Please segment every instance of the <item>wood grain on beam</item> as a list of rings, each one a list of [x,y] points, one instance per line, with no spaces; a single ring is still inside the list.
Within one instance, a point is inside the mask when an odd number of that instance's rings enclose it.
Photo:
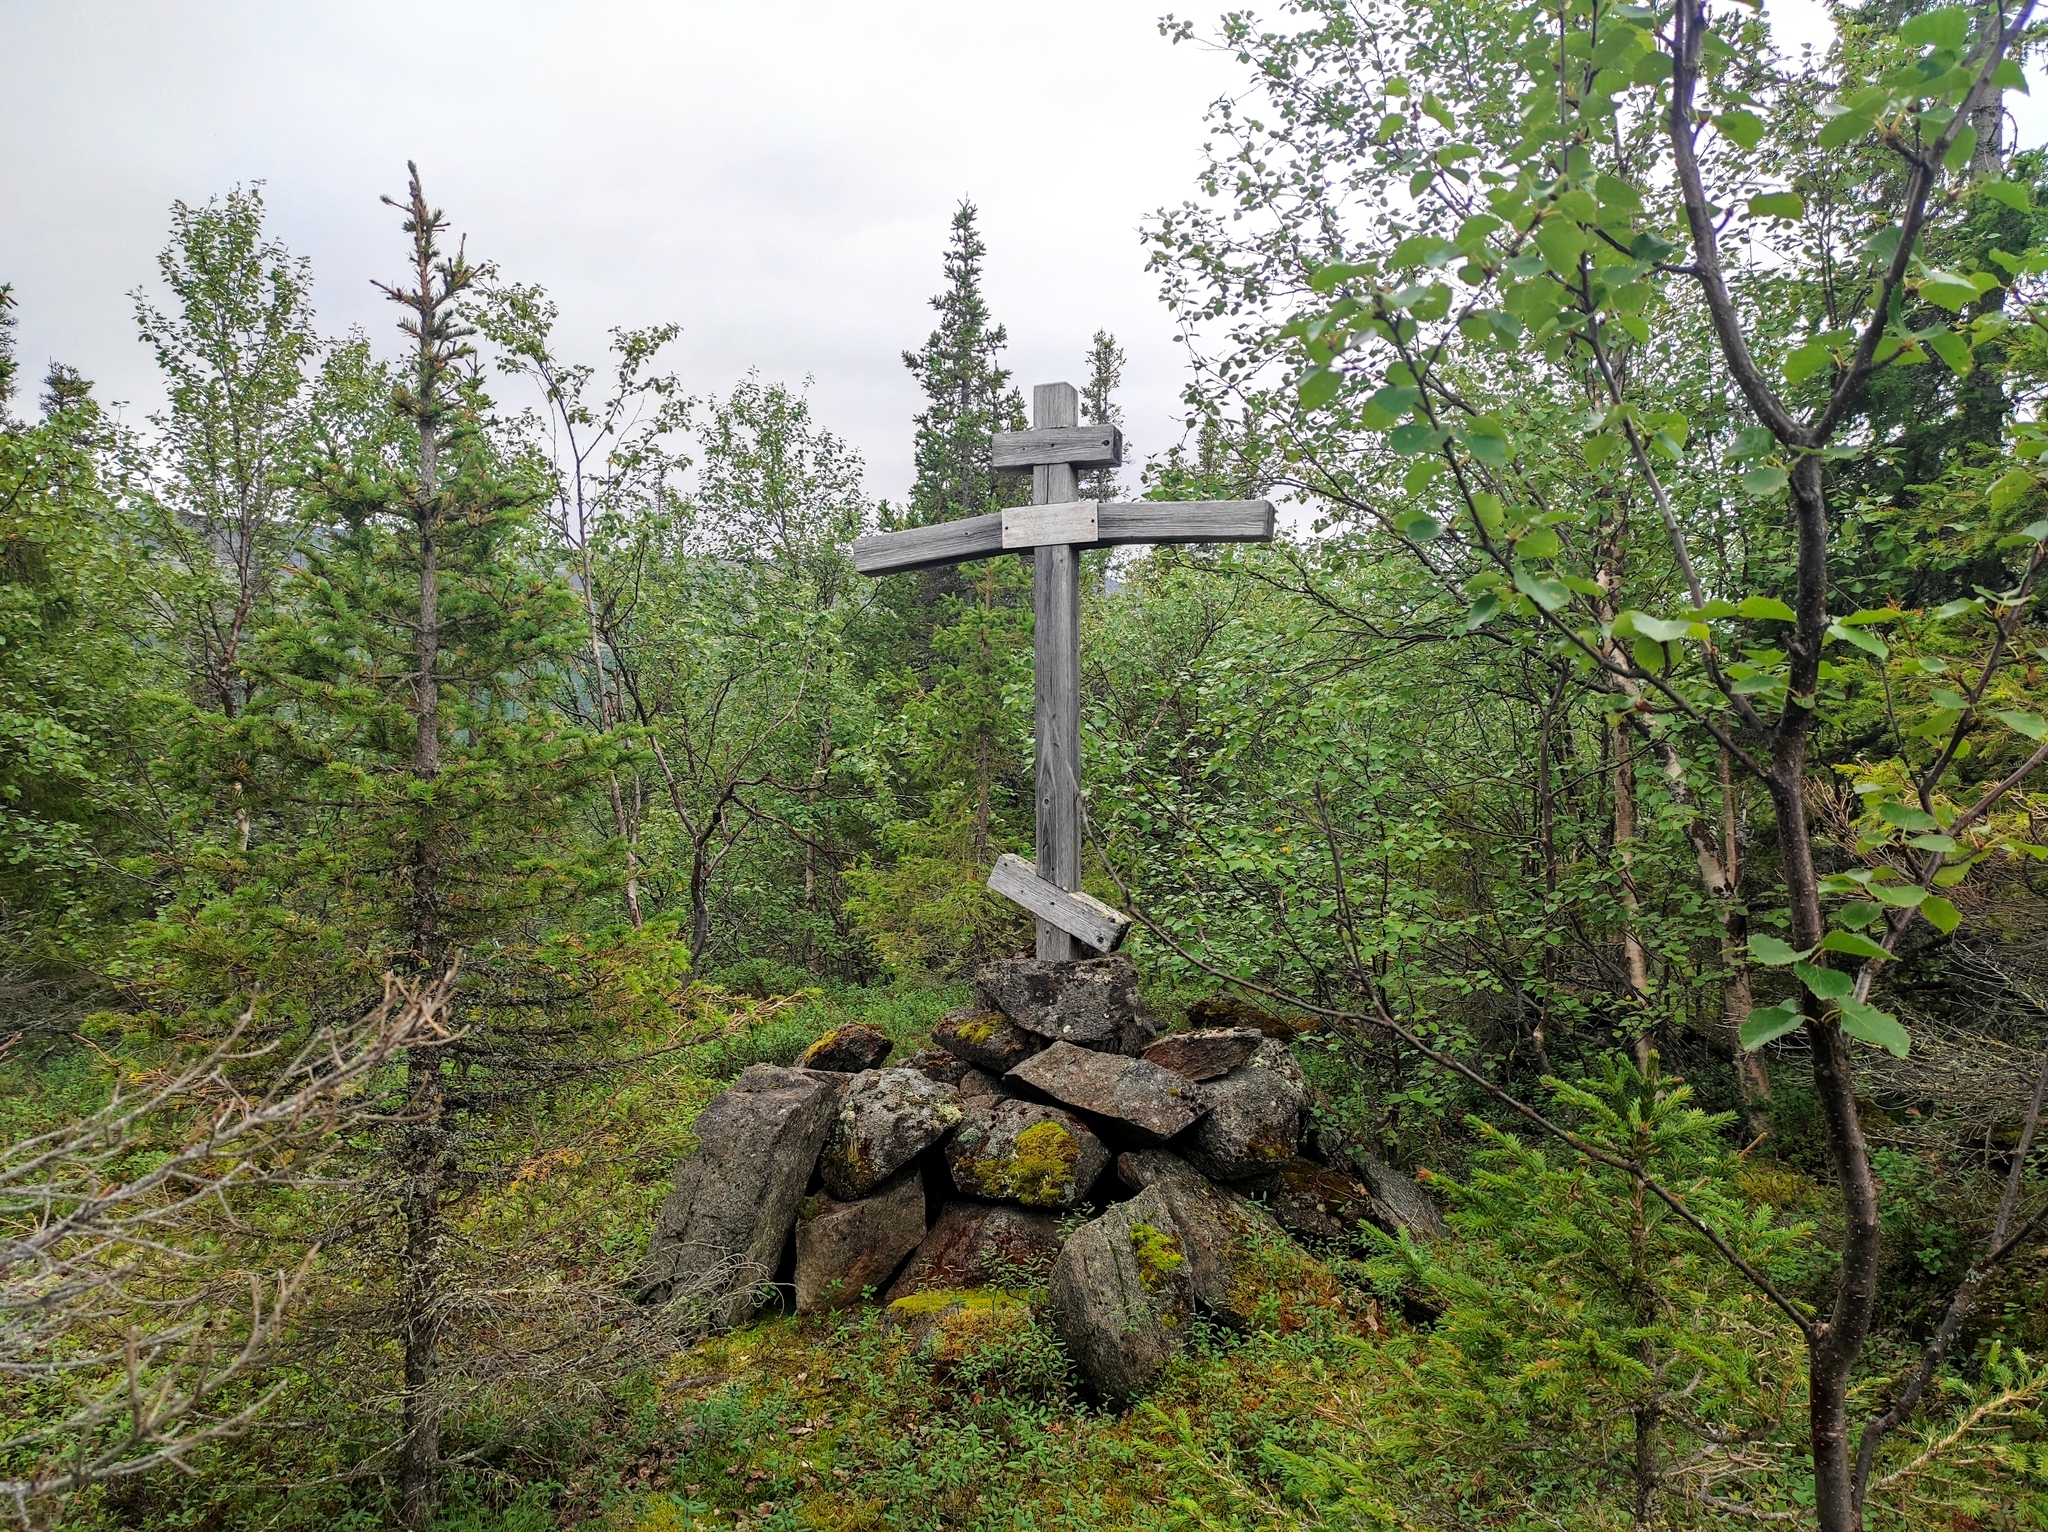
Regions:
[[[1073,425],[992,434],[992,464],[996,470],[1019,470],[1058,463],[1076,468],[1121,466],[1122,442],[1120,430],[1112,425]]]
[[[1233,501],[1107,503],[1099,506],[1097,546],[1137,543],[1224,542],[1271,541],[1274,535],[1275,511],[1269,500]]]
[[[926,526],[864,536],[855,540],[851,553],[857,572],[872,576],[909,571],[987,557],[1002,553],[1002,517],[998,512]]]
[[[1040,876],[1034,863],[1006,852],[998,858],[988,878],[988,887],[1074,938],[1101,952],[1114,951],[1132,925],[1129,917],[1085,893],[1064,891]]]

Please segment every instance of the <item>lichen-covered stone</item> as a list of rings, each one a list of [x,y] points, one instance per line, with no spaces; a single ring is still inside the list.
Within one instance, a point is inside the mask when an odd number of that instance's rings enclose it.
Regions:
[[[1105,1402],[1121,1408],[1140,1396],[1166,1362],[1188,1327],[1195,1301],[1191,1269],[1172,1210],[1161,1190],[1153,1187],[1114,1207],[1070,1235],[1054,1268],[1050,1294],[1054,1324],[1083,1378]]]
[[[866,1289],[882,1289],[925,1236],[926,1203],[922,1179],[913,1169],[894,1178],[868,1197],[846,1203],[822,1194],[804,1199],[796,1225],[795,1297],[799,1314],[858,1303]]]
[[[709,1323],[739,1324],[752,1314],[774,1272],[847,1080],[838,1074],[755,1064],[701,1112],[693,1126],[700,1146],[679,1164],[673,1188],[658,1213],[638,1291],[643,1302],[682,1299],[703,1302]]]
[[[797,1060],[798,1067],[853,1074],[880,1067],[894,1047],[891,1039],[877,1027],[863,1023],[851,1023],[829,1031],[812,1044]]]
[[[906,1067],[867,1071],[854,1077],[838,1111],[818,1166],[826,1190],[843,1202],[859,1199],[944,1137],[961,1121],[962,1105],[959,1090]]]
[[[1008,1203],[957,1200],[946,1203],[926,1236],[885,1295],[890,1300],[920,1291],[991,1286],[1019,1289],[1044,1284],[1064,1240],[1055,1217]]]
[[[1236,1326],[1249,1322],[1264,1292],[1261,1248],[1285,1241],[1274,1218],[1238,1193],[1216,1185],[1176,1155],[1158,1148],[1126,1152],[1117,1159],[1118,1178],[1134,1190],[1156,1191],[1164,1197],[1180,1233],[1196,1300],[1212,1315]]]
[[[1038,1209],[1065,1210],[1078,1205],[1109,1164],[1108,1149],[1076,1117],[1057,1108],[1011,1099],[984,1099],[965,1104],[960,1126],[946,1146],[946,1156],[954,1185],[966,1196],[998,1201],[1012,1201]]]
[[[1135,970],[1127,956],[1113,956],[1064,962],[1019,958],[987,964],[973,976],[978,995],[1019,1027],[1045,1038],[1133,1056],[1140,1054],[1158,1033],[1158,1023],[1139,997]]]
[[[1235,1071],[1202,1086],[1211,1108],[1175,1146],[1196,1169],[1215,1179],[1238,1182],[1260,1176],[1297,1157],[1309,1098],[1299,1066],[1285,1045],[1268,1038]]]
[[[1045,1038],[1010,1023],[1001,1012],[986,1008],[970,1007],[948,1013],[933,1028],[933,1039],[940,1047],[992,1075],[1000,1076],[1046,1046]]]
[[[1226,1027],[1175,1033],[1159,1039],[1144,1050],[1145,1059],[1196,1081],[1205,1081],[1221,1077],[1245,1062],[1264,1040],[1260,1032],[1250,1027]]]
[[[1066,1042],[1056,1042],[1009,1072],[1005,1082],[1020,1083],[1056,1101],[1123,1129],[1126,1141],[1132,1138],[1144,1143],[1162,1143],[1184,1130],[1209,1108],[1203,1089],[1189,1078],[1147,1060],[1094,1051]]]

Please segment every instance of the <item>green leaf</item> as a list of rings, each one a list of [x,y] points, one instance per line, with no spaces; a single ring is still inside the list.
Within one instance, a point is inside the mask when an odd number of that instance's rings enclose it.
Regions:
[[[1789,354],[1785,361],[1784,372],[1788,385],[1795,386],[1832,366],[1834,357],[1831,348],[1822,342],[1814,341],[1801,346]]]
[[[1509,465],[1511,450],[1504,430],[1496,421],[1480,420],[1473,423],[1460,432],[1460,439],[1476,459],[1487,467],[1497,470],[1505,469]]]
[[[1736,615],[1748,620],[1776,620],[1790,622],[1796,620],[1795,612],[1780,599],[1762,596],[1751,596],[1741,600],[1736,609]]]
[[[1429,542],[1441,534],[1442,526],[1434,516],[1425,511],[1418,511],[1401,518],[1396,524],[1396,530],[1404,537],[1416,542]]]
[[[1964,125],[1956,133],[1943,157],[1943,166],[1953,173],[1959,173],[1972,162],[1976,148],[1978,135],[1974,126]]]
[[[2038,716],[2026,713],[2000,710],[1991,715],[2031,740],[2039,741],[2048,736],[2048,722]]]
[[[1903,908],[1914,908],[1923,903],[1927,897],[1926,891],[1917,885],[1889,883],[1873,883],[1868,890],[1877,899],[1887,904]]]
[[[1782,1004],[1777,1006],[1753,1009],[1739,1029],[1738,1036],[1743,1049],[1753,1050],[1799,1027],[1803,1019],[1799,1011]]]
[[[1947,7],[1921,13],[1905,20],[1900,28],[1900,39],[1910,47],[1928,47],[1949,52],[1960,51],[1968,40],[1971,13],[1964,7]]]
[[[1985,196],[2015,211],[2026,212],[2031,209],[2032,201],[2029,188],[2023,184],[2006,181],[1987,181],[1975,187],[1975,194]]]
[[[1646,638],[1637,638],[1632,642],[1631,653],[1637,667],[1651,674],[1662,674],[1668,666],[1669,660],[1667,652],[1661,645]]]
[[[1837,1002],[1837,1012],[1843,1031],[1853,1037],[1883,1048],[1900,1058],[1907,1056],[1909,1045],[1908,1033],[1894,1016],[1867,1004],[1845,999]]]
[[[1531,529],[1515,542],[1514,549],[1517,556],[1525,559],[1546,560],[1554,557],[1562,550],[1561,538],[1553,527],[1544,526]]]
[[[1929,896],[1921,902],[1919,909],[1923,917],[1938,930],[1944,934],[1952,933],[1960,923],[1960,914],[1952,902],[1942,896]]]
[[[1924,344],[1931,350],[1959,376],[1965,376],[1974,368],[1973,349],[1968,337],[1958,332],[1945,330],[1922,338]]]
[[[1811,993],[1824,1000],[1838,1000],[1849,995],[1854,987],[1853,977],[1849,973],[1836,969],[1820,967],[1801,961],[1794,964],[1793,973]]]
[[[1788,472],[1782,467],[1767,465],[1748,469],[1741,475],[1741,484],[1744,492],[1752,496],[1759,497],[1777,494],[1787,487],[1789,480]]]
[[[1748,947],[1750,954],[1755,960],[1768,966],[1786,966],[1800,961],[1804,955],[1779,938],[1761,934],[1752,934],[1748,939]]]
[[[1589,467],[1598,468],[1622,448],[1623,443],[1620,437],[1612,435],[1597,435],[1587,438],[1582,445],[1582,453]]]
[[[1496,594],[1488,592],[1477,599],[1469,610],[1462,626],[1466,633],[1474,632],[1488,623],[1500,610],[1500,600]]]
[[[1574,223],[1563,217],[1546,217],[1539,225],[1535,234],[1535,244],[1550,268],[1561,275],[1570,275],[1576,271],[1579,258],[1587,247],[1587,239],[1583,231]]]
[[[1932,815],[1921,809],[1904,803],[1888,800],[1877,804],[1877,813],[1885,823],[1911,831],[1933,831],[1939,829],[1938,821]]]
[[[1343,381],[1341,374],[1326,368],[1318,367],[1297,385],[1298,396],[1303,407],[1312,410],[1325,406],[1335,397]]]
[[[1410,421],[1394,428],[1389,437],[1389,444],[1396,453],[1410,455],[1432,450],[1441,445],[1444,434],[1423,421]]]
[[[1823,950],[1861,958],[1877,958],[1886,959],[1890,956],[1880,944],[1862,935],[1847,931],[1838,930],[1827,933],[1820,945]]]
[[[1934,269],[1926,273],[1918,283],[1918,295],[1924,300],[1952,312],[1957,312],[1967,304],[1973,302],[1980,296],[1977,286],[1966,275],[1942,269]]]
[[[1804,216],[1805,208],[1803,197],[1796,192],[1776,192],[1755,195],[1749,200],[1748,211],[1754,217],[1770,217],[1794,222]]]
[[[1564,607],[1569,599],[1569,590],[1559,581],[1547,577],[1524,564],[1517,562],[1514,567],[1513,578],[1516,588],[1545,611],[1555,612]]]
[[[1826,629],[1829,635],[1864,651],[1881,660],[1888,659],[1889,650],[1884,640],[1873,634],[1858,628],[1847,627],[1839,622],[1834,622]]]
[[[1940,852],[1945,855],[1955,852],[1958,848],[1958,843],[1949,835],[1937,833],[1928,833],[1911,836],[1906,843],[1915,849]]]
[[[1823,149],[1839,149],[1859,140],[1871,132],[1875,124],[1875,114],[1851,111],[1835,117],[1823,126],[1818,137],[1818,145]]]
[[[1746,110],[1737,109],[1720,113],[1714,120],[1722,134],[1747,152],[1756,148],[1765,130],[1765,124],[1761,118]]]
[[[1660,643],[1679,642],[1689,634],[1692,625],[1689,621],[1659,618],[1636,612],[1633,621],[1634,631],[1641,636]]]

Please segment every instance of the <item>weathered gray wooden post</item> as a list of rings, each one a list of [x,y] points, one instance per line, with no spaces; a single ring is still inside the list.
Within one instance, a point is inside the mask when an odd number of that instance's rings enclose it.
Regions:
[[[1079,555],[1088,548],[1137,543],[1267,541],[1273,536],[1274,510],[1269,501],[1101,503],[1076,499],[1076,469],[1120,465],[1122,442],[1115,426],[1078,424],[1078,392],[1068,383],[1035,386],[1032,430],[995,434],[991,459],[996,470],[1032,471],[1033,492],[1030,506],[857,539],[852,550],[857,571],[874,577],[1030,549],[1034,555],[1034,660],[1036,748],[1036,864],[1005,853],[992,868],[988,884],[1038,917],[1037,956],[1067,961],[1082,947],[1107,953],[1121,943],[1129,918],[1081,892]]]

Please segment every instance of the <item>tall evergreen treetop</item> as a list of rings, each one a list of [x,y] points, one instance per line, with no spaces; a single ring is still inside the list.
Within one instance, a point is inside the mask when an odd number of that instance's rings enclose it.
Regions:
[[[920,351],[903,353],[905,364],[917,377],[928,399],[927,408],[915,417],[915,480],[909,499],[909,524],[924,525],[985,512],[1002,504],[1019,503],[1014,485],[999,485],[992,467],[990,437],[995,430],[1022,429],[1026,422],[1022,398],[999,359],[1008,338],[1004,327],[993,323],[982,294],[981,273],[986,251],[976,226],[977,210],[971,200],[963,200],[953,217],[945,267],[948,287],[931,301],[941,320]]]
[[[1098,330],[1093,336],[1087,358],[1087,382],[1081,390],[1082,423],[1122,426],[1123,412],[1114,397],[1121,382],[1127,354],[1108,330]],[[1122,492],[1117,469],[1112,466],[1084,471],[1080,477],[1081,498],[1109,502],[1121,499]]]

